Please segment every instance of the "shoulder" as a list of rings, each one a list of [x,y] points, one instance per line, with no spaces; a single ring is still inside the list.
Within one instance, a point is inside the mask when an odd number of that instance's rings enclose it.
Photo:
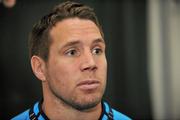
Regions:
[[[120,119],[125,120],[133,120],[126,115],[118,111],[113,108],[111,108],[110,104],[109,106],[107,102],[104,102],[105,108],[105,109],[107,112],[111,110],[109,109],[112,109],[113,115],[113,119],[116,120],[122,120]]]
[[[121,120],[119,119],[126,120],[131,120],[131,118],[130,118],[124,114],[114,109],[112,109],[114,116],[114,120]]]
[[[23,112],[11,119],[12,120],[29,120],[29,109]]]

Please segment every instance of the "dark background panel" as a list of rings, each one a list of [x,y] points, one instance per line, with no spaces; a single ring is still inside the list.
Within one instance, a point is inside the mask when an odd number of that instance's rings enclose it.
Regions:
[[[108,0],[100,1],[90,0],[85,2],[84,2],[94,8],[103,27],[105,35],[105,40],[107,44],[108,74],[108,85],[104,97],[113,107],[122,112],[135,119],[150,119],[152,118],[150,97],[148,80],[147,75],[147,50],[146,44],[147,40],[146,35],[146,10],[147,5],[146,1],[112,1]],[[1,92],[0,105],[0,119],[8,119],[30,107],[38,100],[42,99],[41,86],[40,81],[36,79],[31,70],[28,54],[28,47],[27,42],[29,33],[32,28],[33,23],[52,8],[56,4],[60,2],[57,0],[50,1],[46,0],[35,0],[31,1],[19,0],[14,8],[8,9],[1,4],[0,5],[0,49],[1,53],[0,57],[1,81],[0,88]]]

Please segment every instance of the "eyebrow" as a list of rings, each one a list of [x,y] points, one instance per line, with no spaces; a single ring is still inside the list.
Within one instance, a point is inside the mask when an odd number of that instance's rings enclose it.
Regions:
[[[97,38],[99,39],[96,39],[92,42],[95,43],[101,43],[105,44],[105,41],[101,38]]]
[[[64,48],[70,46],[72,46],[82,43],[78,40],[73,41],[69,42],[62,47]],[[105,44],[104,40],[102,38],[98,38],[94,40],[92,44],[98,43],[102,43]]]
[[[69,46],[73,46],[81,43],[80,42],[79,40],[76,40],[74,41],[69,42],[62,47],[64,48]]]

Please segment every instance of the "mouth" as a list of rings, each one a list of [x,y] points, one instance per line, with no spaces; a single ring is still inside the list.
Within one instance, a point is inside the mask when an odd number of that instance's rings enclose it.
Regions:
[[[100,84],[100,82],[96,80],[85,80],[83,81],[78,84],[77,83],[78,88],[80,88],[81,90],[88,91],[86,90],[90,91],[88,90],[94,90],[98,88]]]

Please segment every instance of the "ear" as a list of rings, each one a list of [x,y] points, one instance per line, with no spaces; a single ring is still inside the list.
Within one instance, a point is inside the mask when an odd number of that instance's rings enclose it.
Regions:
[[[44,81],[46,81],[46,65],[43,59],[37,56],[32,56],[31,61],[31,66],[34,73],[37,78],[43,82]]]

